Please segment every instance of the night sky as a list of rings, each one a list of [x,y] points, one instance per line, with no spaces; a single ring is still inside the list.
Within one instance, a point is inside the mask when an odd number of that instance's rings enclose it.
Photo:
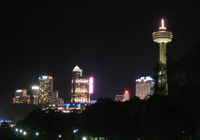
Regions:
[[[26,3],[18,1],[16,3],[8,4],[0,7],[11,7],[9,8],[0,8],[0,36],[0,66],[0,81],[1,85],[0,96],[0,104],[10,102],[17,88],[30,88],[32,84],[37,83],[39,76],[43,74],[52,75],[54,78],[54,89],[59,90],[59,95],[68,101],[70,93],[70,82],[72,74],[72,70],[75,65],[79,65],[83,70],[83,76],[93,75],[95,79],[95,94],[91,97],[95,98],[104,97],[114,98],[114,94],[120,94],[126,88],[130,89],[132,94],[134,94],[134,89],[135,79],[141,76],[153,75],[153,70],[158,59],[158,45],[152,42],[152,33],[158,29],[161,18],[165,18],[167,23],[167,28],[174,33],[173,43],[168,44],[168,57],[178,60],[182,56],[190,50],[190,48],[199,43],[200,21],[200,9],[197,3],[178,3],[164,2],[147,4],[143,3],[125,3],[118,1],[114,3],[105,3],[101,1],[91,3],[74,1],[73,3],[60,1],[53,1],[46,3]]]

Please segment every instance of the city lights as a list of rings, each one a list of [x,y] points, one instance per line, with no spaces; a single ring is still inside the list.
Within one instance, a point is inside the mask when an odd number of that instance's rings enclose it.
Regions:
[[[78,132],[79,130],[78,129],[74,129],[73,132],[74,134]]]
[[[61,138],[63,136],[59,134],[58,137],[59,138]]]
[[[15,132],[18,132],[20,130],[17,128],[15,128]]]
[[[36,131],[35,136],[39,136],[39,133],[37,132]]]
[[[25,130],[23,133],[24,136],[28,134],[27,133]]]

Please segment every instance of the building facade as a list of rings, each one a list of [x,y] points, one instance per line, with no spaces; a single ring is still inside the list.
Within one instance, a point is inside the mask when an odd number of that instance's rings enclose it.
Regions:
[[[135,95],[141,99],[143,100],[148,98],[149,96],[153,94],[154,80],[149,76],[145,77],[142,77],[136,80],[136,90]]]
[[[38,100],[38,104],[44,105],[45,104],[49,104],[51,96],[53,93],[53,77],[51,76],[43,76],[39,77],[39,89]]]

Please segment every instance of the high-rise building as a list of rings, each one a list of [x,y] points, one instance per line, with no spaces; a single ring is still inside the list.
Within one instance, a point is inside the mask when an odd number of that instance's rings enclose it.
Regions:
[[[154,42],[159,43],[159,58],[158,75],[158,86],[160,89],[160,94],[165,95],[169,94],[168,93],[168,89],[167,76],[167,57],[166,44],[172,41],[173,36],[172,32],[167,31],[165,26],[164,19],[162,19],[161,22],[161,26],[159,27],[159,31],[157,31],[152,34],[153,40]]]
[[[26,104],[30,104],[31,102],[30,97],[31,96],[27,94],[27,89],[17,89],[15,92],[15,97],[13,99],[13,103],[16,104],[22,104],[20,103]]]
[[[38,100],[38,104],[45,105],[43,104],[48,104],[52,94],[53,94],[53,77],[51,76],[43,76],[39,77],[39,89]]]
[[[136,91],[135,95],[141,99],[144,100],[142,99],[146,99],[150,96],[148,95],[152,95],[153,94],[154,80],[149,76],[145,77],[142,77],[136,80]]]
[[[71,82],[72,86],[71,91],[71,103],[90,103],[90,94],[94,93],[93,92],[93,84],[94,80],[93,77],[85,78],[82,77],[82,69],[81,69],[77,66],[75,66],[72,72],[73,72],[72,80]]]
[[[38,99],[39,93],[39,86],[35,85],[33,86],[32,87],[33,100],[33,104],[38,105],[39,103]]]

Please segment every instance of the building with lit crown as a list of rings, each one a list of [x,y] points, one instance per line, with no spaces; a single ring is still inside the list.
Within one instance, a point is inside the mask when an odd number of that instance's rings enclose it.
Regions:
[[[90,103],[90,94],[94,93],[93,92],[93,84],[94,80],[93,77],[89,77],[88,79],[88,77],[84,78],[82,75],[82,69],[81,69],[76,65],[73,70],[73,74],[71,84],[71,103]]]
[[[149,76],[145,77],[142,77],[136,80],[136,87],[135,96],[136,96],[143,100],[148,98],[149,96],[153,94],[153,90],[154,84],[155,83],[153,79]]]
[[[38,100],[38,104],[44,105],[45,104],[49,104],[51,96],[53,93],[53,77],[51,76],[43,76],[39,77],[39,89]]]
[[[30,95],[27,94],[27,89],[17,89],[15,92],[15,97],[13,99],[13,103],[16,104],[30,104],[31,102]]]
[[[161,26],[160,26],[158,31],[157,31],[152,34],[153,40],[155,42],[159,44],[159,58],[158,75],[158,87],[160,90],[160,94],[164,95],[168,95],[168,91],[167,74],[167,57],[166,44],[172,41],[173,36],[172,32],[167,31],[164,23],[164,19],[162,19],[161,22]]]

